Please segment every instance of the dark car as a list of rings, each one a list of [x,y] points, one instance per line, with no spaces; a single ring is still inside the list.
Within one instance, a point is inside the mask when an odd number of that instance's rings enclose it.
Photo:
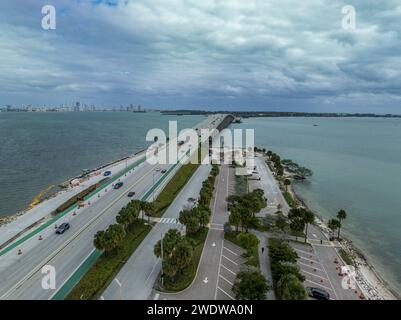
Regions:
[[[162,170],[161,171],[162,174],[166,173],[166,169],[164,169]]]
[[[122,187],[123,185],[123,183],[121,182],[119,182],[114,185],[114,189],[118,189]]]
[[[103,175],[106,176],[110,176],[111,175],[111,171],[105,171]]]
[[[136,193],[132,191],[128,193],[128,197],[133,197],[135,194]]]
[[[330,298],[330,297],[329,293],[324,290],[319,288],[309,287],[307,288],[308,294],[309,296],[314,298],[318,300],[329,300]]]
[[[62,234],[67,230],[70,228],[70,224],[68,223],[63,223],[57,228],[56,233],[58,234]]]

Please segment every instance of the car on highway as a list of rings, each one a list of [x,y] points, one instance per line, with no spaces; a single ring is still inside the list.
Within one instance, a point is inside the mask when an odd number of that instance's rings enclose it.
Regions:
[[[106,176],[110,176],[111,175],[111,171],[105,171],[103,175]]]
[[[163,174],[167,172],[166,171],[168,170],[165,169],[161,170],[162,175]]]
[[[70,224],[68,223],[62,223],[56,230],[56,234],[62,234],[67,230],[70,228]]]
[[[330,294],[326,291],[322,289],[313,287],[307,287],[307,291],[309,296],[318,300],[329,300],[330,298]]]
[[[133,197],[135,194],[136,193],[132,191],[130,192],[129,192],[127,196],[129,197]]]
[[[118,189],[122,187],[123,185],[123,183],[121,182],[119,182],[114,185],[114,189]]]

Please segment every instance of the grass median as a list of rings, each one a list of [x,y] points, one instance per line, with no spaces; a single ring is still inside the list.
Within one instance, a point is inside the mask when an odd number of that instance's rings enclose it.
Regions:
[[[103,253],[95,263],[83,277],[66,298],[66,300],[88,300],[97,299],[101,293],[108,285],[112,279],[116,276],[119,271],[149,232],[152,228],[144,222],[139,220],[131,226],[130,226],[125,237],[118,248],[109,253]]]
[[[182,166],[175,174],[167,184],[158,196],[154,203],[155,207],[155,212],[154,217],[161,217],[169,206],[173,201],[180,191],[186,184],[195,172],[199,166],[198,164],[193,164],[189,163]]]
[[[189,236],[186,236],[190,239],[193,240],[194,248],[192,261],[186,268],[182,269],[180,276],[173,280],[170,280],[167,276],[165,279],[163,291],[168,292],[179,292],[185,289],[190,286],[193,281],[195,277],[202,253],[205,241],[206,241],[208,231],[207,227],[197,234]]]

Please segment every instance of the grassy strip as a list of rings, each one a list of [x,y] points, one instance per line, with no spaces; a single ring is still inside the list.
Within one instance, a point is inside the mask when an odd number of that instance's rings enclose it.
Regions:
[[[234,232],[225,232],[224,235],[225,240],[227,240],[240,247],[246,250],[246,252],[242,256],[248,260],[245,263],[245,265],[251,266],[259,268],[260,266],[258,250],[258,246],[256,246],[248,250],[245,249],[242,244],[238,237],[241,232],[237,232],[233,231]]]
[[[189,163],[184,165],[178,170],[158,196],[154,203],[155,207],[155,212],[154,217],[161,217],[180,191],[185,185],[189,180],[195,172],[199,165]]]
[[[192,282],[196,275],[197,269],[199,264],[203,249],[209,229],[205,228],[195,235],[187,236],[190,239],[194,241],[194,248],[192,260],[190,264],[185,268],[181,271],[181,275],[174,280],[175,281],[171,280],[167,277],[165,277],[164,286],[164,291],[171,292],[178,292],[183,290],[189,286]]]
[[[288,191],[285,191],[283,194],[284,197],[286,201],[291,208],[295,208],[297,207],[297,203],[296,201]]]
[[[116,275],[139,245],[151,230],[150,226],[141,221],[138,221],[128,228],[126,236],[122,241],[119,247],[107,254],[103,253],[96,262],[80,280],[79,282],[69,294],[65,300],[87,300],[96,299]]]
[[[345,250],[341,248],[339,251],[339,253],[341,257],[347,265],[354,265],[354,262],[352,258]]]

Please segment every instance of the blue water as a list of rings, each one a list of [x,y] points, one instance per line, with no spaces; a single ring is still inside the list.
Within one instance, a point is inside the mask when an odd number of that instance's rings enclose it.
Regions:
[[[284,158],[288,158],[312,170],[314,174],[310,182],[297,184],[296,191],[314,211],[326,218],[334,217],[338,209],[345,208],[349,215],[344,224],[344,232],[363,252],[379,273],[397,292],[401,293],[401,119],[351,118],[253,118],[244,120],[243,124],[235,126],[239,128],[255,128],[255,144],[277,152]]]
[[[26,207],[39,192],[51,185],[56,185],[80,174],[83,169],[90,169],[132,154],[145,148],[149,144],[145,140],[147,131],[152,128],[161,128],[167,133],[169,120],[177,120],[179,129],[191,127],[203,120],[204,116],[166,116],[154,113],[98,112],[96,113],[0,113],[0,216],[11,215]]]

